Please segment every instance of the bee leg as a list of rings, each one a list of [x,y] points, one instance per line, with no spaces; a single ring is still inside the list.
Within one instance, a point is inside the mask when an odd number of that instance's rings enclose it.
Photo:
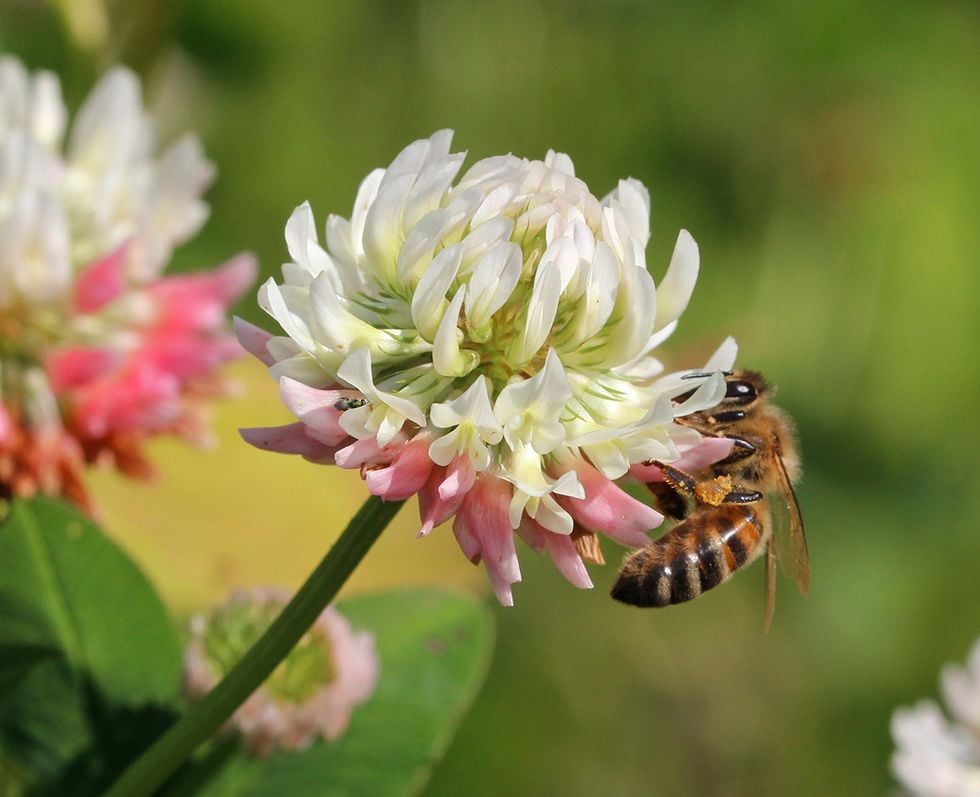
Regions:
[[[674,491],[683,495],[694,496],[699,481],[693,476],[675,467],[658,462],[652,463],[663,471],[666,482]]]
[[[754,503],[760,501],[764,497],[761,492],[752,490],[736,490],[727,494],[723,499],[723,503],[742,504]]]
[[[653,496],[656,508],[666,516],[670,518],[679,520],[687,517],[690,511],[690,500],[676,490],[668,482],[649,482],[645,484]]]
[[[720,465],[729,465],[741,461],[750,457],[757,452],[756,446],[744,438],[733,435],[725,435],[725,437],[733,441],[733,447],[730,454],[722,460],[714,463],[715,466]]]
[[[680,495],[693,497],[698,503],[716,506],[726,503],[740,504],[753,503],[762,499],[763,495],[757,491],[747,491],[736,487],[729,475],[720,475],[710,479],[699,480],[690,474],[673,467],[658,462],[657,465],[663,470],[667,485]]]
[[[695,489],[695,497],[699,503],[714,506],[720,506],[735,489],[732,479],[727,474],[698,482]]]

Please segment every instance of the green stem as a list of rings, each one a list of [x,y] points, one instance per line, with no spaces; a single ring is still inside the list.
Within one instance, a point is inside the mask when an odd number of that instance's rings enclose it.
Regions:
[[[288,654],[333,598],[401,506],[403,502],[384,502],[372,496],[365,503],[311,575],[266,632],[216,687],[200,702],[196,703],[135,762],[106,793],[105,797],[143,797],[151,794],[189,757],[200,744],[212,736]]]

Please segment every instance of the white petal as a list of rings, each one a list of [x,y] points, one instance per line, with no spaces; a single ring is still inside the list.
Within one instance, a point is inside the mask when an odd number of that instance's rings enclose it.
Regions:
[[[526,414],[531,416],[532,421],[529,425],[532,429],[547,422],[556,423],[561,410],[572,395],[572,390],[562,364],[554,350],[549,350],[544,367],[529,379],[519,379],[504,387],[498,395],[494,407],[494,415],[498,422],[506,428],[513,428],[512,421],[521,418]]]
[[[734,366],[738,351],[738,347],[734,338],[730,336],[723,341],[723,342],[716,351],[709,359],[704,368],[705,371],[711,371],[716,370],[730,372]]]
[[[691,397],[681,404],[674,407],[674,415],[679,417],[708,409],[717,405],[726,394],[727,386],[724,376],[719,372],[715,372],[703,381]]]
[[[277,357],[276,363],[269,368],[269,374],[277,381],[284,376],[316,388],[326,388],[336,384],[336,379],[333,374],[324,369],[316,358],[304,352],[290,357]],[[274,344],[283,339],[274,337],[268,345],[271,354],[275,348]]]
[[[414,181],[414,175],[407,174],[391,181],[385,180],[365,217],[363,237],[363,246],[368,266],[375,278],[385,285],[391,284],[395,278],[395,265],[402,242],[403,225],[402,216],[404,208]]]
[[[433,440],[428,450],[429,458],[437,465],[446,467],[457,457],[459,448],[458,441],[461,429],[458,427],[452,431]]]
[[[416,140],[403,149],[395,158],[386,170],[382,186],[386,188],[390,184],[405,176],[410,176],[414,182],[415,177],[427,163],[447,157],[453,134],[453,130],[445,129],[436,132],[427,139]]]
[[[554,262],[541,266],[535,275],[535,281],[527,306],[527,317],[525,327],[515,340],[510,352],[510,359],[517,364],[522,364],[531,360],[547,340],[555,320],[561,289],[561,279]]]
[[[279,285],[271,277],[259,288],[258,299],[259,305],[278,322],[284,331],[305,350],[309,351],[313,349],[314,342],[306,323],[306,320],[288,306]]]
[[[479,363],[479,354],[473,351],[461,351],[459,343],[463,336],[458,325],[460,312],[464,299],[466,290],[465,286],[460,286],[444,315],[440,323],[433,342],[433,364],[438,374],[449,377],[460,377],[472,371]]]
[[[579,480],[577,473],[573,470],[569,470],[562,474],[554,483],[552,490],[553,493],[581,499],[585,499],[585,492],[584,487]]]
[[[320,343],[341,354],[346,354],[359,346],[376,344],[381,336],[381,332],[352,313],[341,304],[335,288],[325,274],[313,279],[309,293],[311,331]]]
[[[659,328],[651,337],[647,344],[646,351],[651,351],[667,340],[676,330],[679,321],[675,320],[664,326]]]
[[[693,292],[699,271],[699,253],[698,246],[688,231],[681,230],[666,274],[657,287],[657,329],[661,329],[680,317],[687,306]]]
[[[373,402],[380,402],[390,407],[419,426],[425,425],[425,417],[421,410],[410,400],[394,394],[381,391],[375,387],[372,370],[370,349],[366,347],[357,350],[347,357],[337,372],[337,377],[362,393]],[[349,414],[356,410],[349,410],[341,415],[341,420]]]
[[[606,348],[603,353],[605,367],[618,366],[634,359],[643,349],[653,332],[657,310],[656,303],[657,291],[652,278],[645,269],[624,264],[615,308],[610,320],[618,320],[618,325],[610,334]],[[597,248],[597,257],[599,248],[604,245],[600,244]]]
[[[443,200],[444,196],[465,159],[465,153],[458,153],[428,164],[419,174],[404,211],[404,226],[409,229],[428,212],[439,207]]]
[[[533,519],[543,528],[553,533],[564,535],[571,534],[574,528],[574,521],[568,512],[549,496],[545,496],[540,499]]]
[[[309,241],[318,242],[314,219],[310,204],[306,201],[294,209],[285,227],[285,237],[289,254],[296,263],[305,265],[307,261],[307,245]]]
[[[450,428],[466,421],[474,425],[488,442],[495,443],[501,439],[502,430],[493,413],[493,409],[490,403],[487,378],[481,375],[462,394],[448,402],[433,404],[430,409],[430,420],[434,426],[441,428]]]
[[[596,248],[595,256],[586,273],[584,296],[580,297],[579,302],[575,333],[569,344],[573,349],[598,333],[607,322],[615,306],[619,288],[618,282],[619,270],[614,255],[608,246],[603,245]]]
[[[461,271],[469,272],[471,265],[484,255],[490,249],[501,243],[509,242],[514,228],[514,220],[507,217],[495,217],[477,226],[471,226],[470,232],[466,236],[461,243],[464,253]]]
[[[617,189],[604,200],[604,204],[614,206],[624,217],[629,234],[638,239],[643,247],[647,245],[650,235],[650,198],[648,190],[641,182],[632,178],[619,181]]]
[[[544,160],[545,165],[561,173],[574,177],[575,174],[573,161],[567,154],[554,151],[549,149]]]
[[[31,115],[31,133],[48,150],[53,151],[59,149],[67,118],[67,112],[63,103],[59,80],[55,74],[45,71],[37,72],[34,80]]]
[[[356,256],[353,248],[351,222],[336,214],[332,214],[327,217],[325,228],[325,239],[327,248],[331,255],[346,266],[353,267],[356,263]]]
[[[489,325],[491,316],[507,302],[517,285],[521,275],[522,265],[522,253],[519,246],[512,242],[505,242],[492,247],[477,262],[473,269],[468,285],[465,305],[467,324],[478,331],[486,330]]]
[[[421,337],[429,342],[433,341],[448,305],[445,297],[456,277],[461,260],[461,249],[457,244],[441,251],[422,275],[412,298],[411,310],[413,322]]]
[[[397,271],[400,281],[406,284],[414,283],[431,262],[435,250],[442,242],[446,232],[453,223],[453,215],[448,209],[440,208],[427,213],[409,232],[399,253],[397,261]]]
[[[542,261],[553,261],[557,267],[561,278],[561,291],[564,292],[566,288],[578,275],[582,262],[581,255],[575,244],[574,239],[569,237],[560,237],[550,246],[549,246],[542,257]]]
[[[518,194],[518,187],[509,182],[495,188],[489,192],[472,217],[471,224],[475,227],[504,214],[504,212]]]
[[[363,239],[367,215],[372,204],[377,196],[379,186],[385,174],[384,169],[375,169],[360,184],[352,212],[350,223],[350,236],[355,262],[364,254],[364,246]]]

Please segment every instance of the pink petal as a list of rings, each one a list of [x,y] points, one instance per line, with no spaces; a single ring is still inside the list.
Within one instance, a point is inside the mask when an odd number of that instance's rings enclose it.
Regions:
[[[457,540],[465,555],[476,564],[482,559],[499,602],[507,607],[513,605],[511,585],[522,580],[514,542],[514,533],[509,521],[508,508],[513,488],[509,483],[483,473],[476,480],[457,513],[453,529]]]
[[[233,320],[234,332],[242,347],[269,368],[277,362],[268,351],[266,345],[273,335],[261,328],[236,316]]]
[[[555,495],[556,500],[581,526],[590,531],[600,531],[614,539],[634,547],[641,547],[650,542],[645,533],[663,523],[664,516],[652,508],[632,497],[604,476],[588,462],[580,458],[573,466],[585,491],[583,500],[567,496]]]
[[[428,454],[429,438],[415,439],[404,445],[388,467],[365,470],[363,476],[370,492],[386,500],[404,500],[419,492],[432,472],[433,464]]]
[[[683,452],[679,460],[668,464],[688,472],[695,472],[723,459],[729,455],[734,444],[733,440],[723,437],[704,437],[699,444]],[[631,467],[630,472],[638,481],[645,482],[665,481],[663,470],[654,465],[636,464]]]
[[[239,430],[241,437],[248,443],[258,448],[279,453],[300,455],[309,461],[319,464],[333,464],[336,450],[308,436],[304,425],[300,422],[287,425],[275,427],[244,428]]]
[[[374,437],[354,441],[348,445],[339,449],[336,454],[336,465],[347,469],[360,468],[370,468],[389,465],[406,441],[404,434],[399,433],[383,448],[379,447]]]
[[[117,351],[99,347],[76,346],[58,351],[47,360],[46,367],[48,378],[55,393],[59,394],[88,383],[114,369],[124,357]]]
[[[174,375],[158,368],[150,361],[140,360],[136,355],[130,355],[113,370],[98,378],[73,388],[67,395],[74,422],[92,437],[102,437],[114,431],[150,433],[177,429],[182,418],[188,417],[189,409],[182,398],[182,381]]]
[[[236,301],[248,291],[255,282],[258,272],[258,260],[252,253],[243,252],[238,254],[214,270],[206,273],[210,278],[210,287],[213,295],[226,306]]]
[[[475,481],[476,475],[469,457],[464,454],[456,458],[446,467],[434,467],[427,481],[419,493],[420,518],[423,522],[417,536],[424,537],[436,526],[446,521],[455,514]]]
[[[569,536],[548,531],[533,520],[525,516],[519,531],[522,537],[535,550],[546,550],[555,566],[570,583],[579,588],[586,589],[593,589],[593,583],[582,560]]]
[[[74,300],[75,308],[82,313],[94,313],[124,293],[126,289],[124,274],[128,244],[123,244],[108,255],[92,263],[81,272],[75,285]]]
[[[364,398],[359,392],[351,390],[324,390],[311,387],[288,377],[282,377],[279,382],[281,398],[288,409],[307,426],[311,436],[328,445],[337,445],[350,435],[340,427],[339,421],[342,411],[335,406],[341,400]]]
[[[445,480],[439,485],[439,497],[446,501],[453,501],[457,496],[461,497],[471,488],[476,478],[476,474],[469,456],[464,454],[456,457],[448,466]]]
[[[157,305],[157,326],[171,330],[180,329],[211,329],[222,325],[227,307],[241,295],[253,283],[257,269],[256,260],[250,255],[242,253],[213,271],[167,277],[156,281],[147,287],[146,293]]]
[[[178,330],[161,330],[157,329],[146,336],[142,345],[130,353],[130,359],[168,373],[184,382],[207,375],[226,362],[240,356],[241,350],[231,339],[222,337],[210,338],[197,333]]]
[[[9,443],[13,433],[13,421],[8,411],[4,405],[0,403],[0,447]]]

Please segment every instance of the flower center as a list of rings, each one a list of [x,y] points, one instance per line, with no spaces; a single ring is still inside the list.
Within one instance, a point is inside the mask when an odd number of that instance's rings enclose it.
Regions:
[[[278,601],[260,603],[249,600],[235,603],[221,610],[211,617],[203,641],[205,658],[215,675],[220,679],[235,666],[245,653],[269,627],[280,612],[285,603]],[[322,633],[314,629],[307,633],[267,679],[263,687],[269,696],[276,700],[287,703],[302,703],[322,687],[335,679],[336,675],[330,653],[329,642]]]
[[[457,327],[462,333],[461,350],[473,352],[479,360],[473,374],[456,381],[457,387],[465,387],[473,382],[474,375],[484,375],[491,381],[494,395],[510,383],[513,377],[530,378],[543,367],[551,335],[531,358],[522,362],[514,357],[515,342],[526,325],[529,298],[532,294],[535,267],[547,245],[543,231],[531,238],[511,239],[520,246],[522,254],[521,275],[506,303],[495,312],[488,329],[481,329],[467,320],[465,308],[461,310]],[[472,282],[467,279],[467,290],[473,290]],[[453,298],[451,290],[447,299]]]

